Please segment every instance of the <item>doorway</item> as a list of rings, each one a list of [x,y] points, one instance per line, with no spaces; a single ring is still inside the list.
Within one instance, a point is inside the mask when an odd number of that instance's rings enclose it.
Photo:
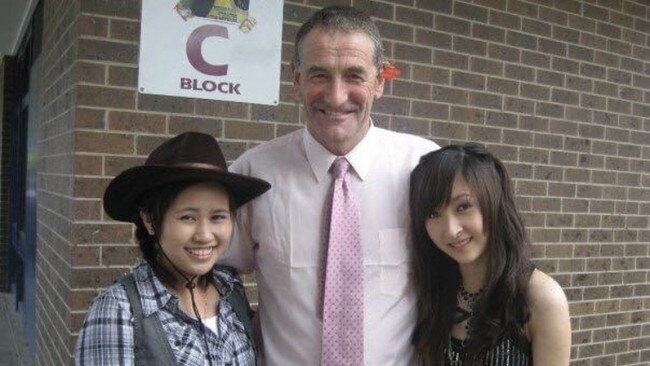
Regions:
[[[8,135],[8,144],[2,148],[7,157],[7,169],[3,169],[3,174],[8,174],[7,196],[7,258],[8,288],[15,296],[15,308],[22,316],[23,331],[33,355],[36,349],[35,338],[36,264],[36,248],[37,226],[36,216],[37,162],[37,137],[41,106],[41,62],[39,57],[41,50],[43,11],[43,3],[41,0],[37,5],[15,56],[6,58],[4,101],[5,117],[3,133]]]

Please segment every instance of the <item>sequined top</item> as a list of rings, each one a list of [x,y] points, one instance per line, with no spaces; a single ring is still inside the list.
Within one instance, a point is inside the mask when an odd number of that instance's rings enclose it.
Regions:
[[[482,366],[533,366],[531,345],[528,339],[520,335],[511,335],[502,341],[494,348],[489,351],[483,359]],[[462,361],[465,351],[463,347],[463,342],[455,338],[451,338],[451,349],[448,349],[444,352],[447,354],[445,366],[462,366],[464,361]]]

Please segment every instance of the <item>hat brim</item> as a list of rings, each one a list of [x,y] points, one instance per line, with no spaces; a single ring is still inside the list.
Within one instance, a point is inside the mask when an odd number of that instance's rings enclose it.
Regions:
[[[103,202],[104,209],[111,218],[120,221],[132,222],[139,209],[136,204],[142,194],[154,188],[169,184],[192,181],[201,182],[215,182],[224,186],[235,202],[235,207],[238,207],[266,192],[272,186],[267,182],[261,179],[229,172],[224,170],[218,170],[188,167],[176,167],[148,165],[130,168],[120,174],[111,181],[104,193]]]

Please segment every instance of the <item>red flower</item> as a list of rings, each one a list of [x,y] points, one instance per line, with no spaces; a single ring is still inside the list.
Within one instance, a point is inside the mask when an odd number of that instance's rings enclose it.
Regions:
[[[387,60],[386,62],[384,62],[382,67],[381,74],[384,79],[390,81],[395,79],[400,76],[400,72],[399,68]]]

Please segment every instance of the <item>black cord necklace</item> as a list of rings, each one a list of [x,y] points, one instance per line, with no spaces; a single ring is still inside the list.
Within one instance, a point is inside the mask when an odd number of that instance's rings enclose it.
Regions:
[[[198,277],[196,275],[191,278],[189,278],[179,269],[175,265],[166,254],[159,243],[157,243],[160,251],[167,260],[171,265],[174,270],[183,277],[186,281],[185,287],[189,290],[191,299],[192,307],[199,324],[199,328],[203,341],[206,351],[209,365],[212,366],[212,357],[207,339],[205,326],[201,317],[195,300],[194,291],[196,287],[196,283],[194,283],[194,279]]]

